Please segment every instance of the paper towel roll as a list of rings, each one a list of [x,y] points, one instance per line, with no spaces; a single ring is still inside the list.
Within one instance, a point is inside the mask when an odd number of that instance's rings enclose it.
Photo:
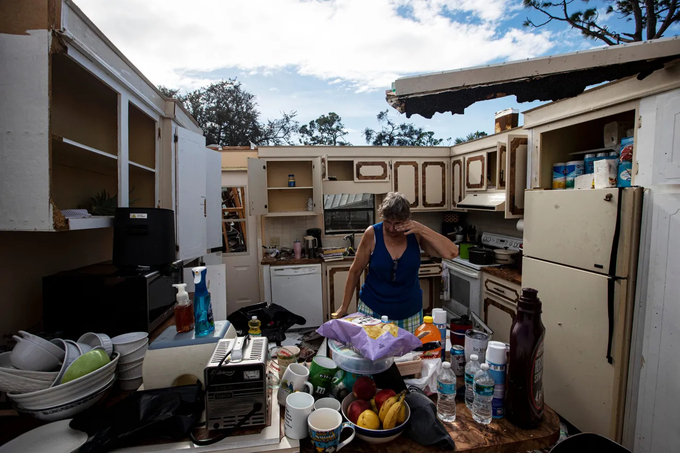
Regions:
[[[518,231],[523,232],[524,228],[524,219],[519,219],[517,223],[516,227]]]

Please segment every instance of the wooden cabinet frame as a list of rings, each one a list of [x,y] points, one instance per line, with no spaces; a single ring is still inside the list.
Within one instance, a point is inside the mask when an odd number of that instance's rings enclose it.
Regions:
[[[478,155],[466,159],[466,169],[465,173],[466,189],[483,189],[485,186],[486,171],[485,164],[485,155]],[[470,167],[470,163],[475,161],[480,161],[482,166],[481,176],[481,180],[479,184],[471,184],[469,178],[470,173],[469,169]]]
[[[338,301],[341,303],[336,308],[336,303],[334,295],[334,275],[339,272],[349,272],[351,265],[345,266],[339,266],[328,269],[328,294],[329,310],[328,317],[337,310],[342,303],[342,301]],[[358,305],[359,300],[361,281],[360,281],[355,290],[356,302]]]
[[[528,144],[528,140],[527,137],[511,137],[510,144],[510,148],[508,158],[508,166],[510,173],[509,178],[506,183],[508,188],[507,192],[506,203],[508,213],[514,216],[524,216],[524,208],[519,208],[516,203],[515,195],[517,188],[517,184],[521,182],[524,187],[526,186],[526,153],[522,162],[518,158],[518,150],[519,146]],[[517,178],[518,170],[517,166],[518,162],[523,166],[523,171],[519,174],[525,177],[520,179],[518,183]]]
[[[389,167],[387,161],[355,161],[355,181],[389,181]],[[366,176],[361,174],[361,169],[364,167],[370,167],[378,167],[382,168],[383,172],[379,175],[371,176]]]
[[[446,163],[442,161],[426,161],[422,163],[422,175],[423,197],[423,207],[429,208],[440,207],[444,207],[446,204]],[[438,166],[442,168],[442,193],[441,202],[437,203],[429,203],[426,198],[427,193],[426,188],[427,183],[426,174],[426,169],[430,166]]]
[[[409,206],[413,208],[417,208],[419,204],[419,191],[420,185],[418,172],[419,162],[415,161],[399,161],[394,163],[393,167],[394,169],[394,190],[399,192],[399,185],[398,168],[402,166],[411,166],[415,169],[414,173],[415,183],[415,198]]]
[[[452,159],[451,168],[451,185],[452,189],[451,194],[451,207],[456,208],[458,204],[464,197],[464,189],[465,185],[464,182],[463,159],[462,157]],[[455,186],[456,182],[456,172],[460,172],[459,183],[458,182],[459,195],[457,199],[456,195]],[[457,170],[456,167],[460,167]]]

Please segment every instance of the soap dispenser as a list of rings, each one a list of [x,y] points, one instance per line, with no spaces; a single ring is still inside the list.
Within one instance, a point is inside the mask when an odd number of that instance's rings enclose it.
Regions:
[[[176,303],[174,309],[176,332],[181,333],[188,332],[194,329],[194,309],[193,304],[186,291],[186,283],[184,283],[171,285],[179,290],[176,296]]]
[[[202,337],[211,334],[215,329],[213,314],[210,297],[207,287],[207,268],[203,266],[191,268],[194,278],[195,289],[194,304],[195,332],[195,337]]]

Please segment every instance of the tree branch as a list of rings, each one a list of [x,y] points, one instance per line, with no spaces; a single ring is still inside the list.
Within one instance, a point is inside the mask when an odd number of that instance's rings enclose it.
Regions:
[[[653,38],[656,39],[661,37],[671,24],[675,22],[680,20],[680,13],[676,13],[678,6],[678,0],[673,0],[669,5],[668,11],[664,20],[659,28],[656,32]]]

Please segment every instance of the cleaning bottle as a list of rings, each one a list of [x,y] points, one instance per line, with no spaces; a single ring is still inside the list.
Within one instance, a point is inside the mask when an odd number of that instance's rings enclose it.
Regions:
[[[213,314],[210,297],[207,287],[207,268],[203,266],[199,267],[195,267],[191,269],[194,276],[195,291],[194,304],[195,332],[195,337],[201,337],[211,334],[215,328]]]
[[[250,321],[248,321],[249,330],[248,333],[251,336],[261,336],[261,328],[260,330],[261,323],[258,319],[257,316],[252,316]]]
[[[186,283],[184,283],[171,285],[179,290],[176,296],[176,304],[174,308],[175,322],[176,332],[181,333],[188,332],[194,329],[194,308],[186,290]]]
[[[441,349],[441,338],[439,330],[433,323],[433,319],[432,316],[424,316],[424,323],[417,328],[414,335],[420,339],[423,345],[415,351],[422,351],[421,359],[440,359]]]

